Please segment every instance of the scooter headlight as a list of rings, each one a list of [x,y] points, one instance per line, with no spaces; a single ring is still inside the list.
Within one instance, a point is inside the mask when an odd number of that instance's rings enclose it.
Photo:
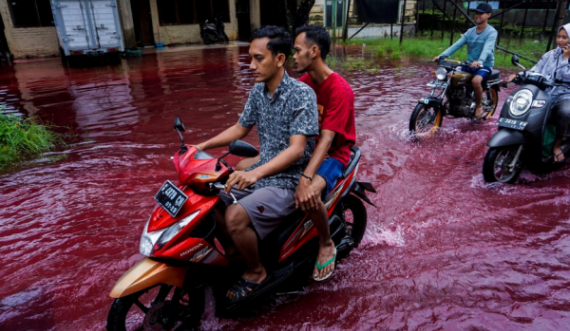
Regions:
[[[511,115],[516,116],[520,116],[526,113],[530,108],[532,104],[532,100],[533,96],[531,91],[527,89],[522,89],[514,95],[510,104],[510,111]]]
[[[155,245],[153,247],[153,251],[159,250],[175,236],[199,214],[199,210],[172,225],[165,229],[164,233],[162,233]]]
[[[141,254],[150,257],[152,252],[153,247],[157,241],[161,236],[167,229],[163,229],[149,233],[148,232],[148,227],[150,220],[150,218],[143,231],[141,238],[139,249]]]
[[[447,76],[447,70],[443,68],[438,68],[435,73],[437,79],[441,81],[445,80]]]
[[[141,254],[149,257],[153,255],[153,252],[161,248],[169,241],[183,228],[199,214],[199,210],[170,226],[166,228],[148,233],[148,227],[150,220],[147,223],[143,231],[141,238],[139,249]]]

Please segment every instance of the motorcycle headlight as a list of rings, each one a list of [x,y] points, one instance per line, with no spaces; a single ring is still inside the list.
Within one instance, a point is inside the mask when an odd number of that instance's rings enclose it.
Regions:
[[[197,211],[172,225],[165,229],[164,233],[160,236],[153,248],[154,251],[161,249],[164,245],[170,241],[176,234],[193,220],[199,213],[199,211]]]
[[[435,73],[437,79],[441,81],[445,80],[447,76],[447,70],[443,68],[438,68]]]
[[[150,257],[152,252],[153,246],[161,236],[167,229],[163,229],[149,233],[148,232],[148,227],[150,220],[150,218],[143,231],[141,238],[139,249],[141,254]]]
[[[149,257],[153,255],[153,252],[161,248],[169,241],[183,228],[199,214],[199,210],[170,226],[166,228],[148,233],[148,227],[150,220],[147,223],[142,234],[139,248],[142,255]]]
[[[511,115],[516,116],[520,116],[526,113],[530,108],[532,104],[532,98],[533,96],[531,91],[527,89],[522,89],[514,95],[510,104],[510,111]]]

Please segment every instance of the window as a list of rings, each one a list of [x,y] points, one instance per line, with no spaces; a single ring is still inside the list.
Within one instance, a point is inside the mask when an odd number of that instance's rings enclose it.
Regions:
[[[229,0],[161,0],[157,1],[159,13],[160,25],[173,25],[196,24],[203,23],[207,20],[211,21],[217,15],[221,15],[223,22],[229,22]]]
[[[326,0],[325,15],[325,28],[333,28],[333,17],[336,23],[336,27],[342,27],[344,19],[344,0]]]
[[[49,0],[8,0],[8,3],[14,27],[16,28],[35,27],[39,27],[54,26],[52,12]]]

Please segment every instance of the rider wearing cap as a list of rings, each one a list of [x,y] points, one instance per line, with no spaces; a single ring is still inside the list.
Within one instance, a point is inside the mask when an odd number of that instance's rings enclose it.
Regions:
[[[438,56],[432,60],[437,61],[441,56],[449,57],[467,43],[468,49],[468,62],[472,62],[470,66],[463,66],[461,70],[475,75],[472,81],[476,102],[476,110],[474,116],[476,120],[483,119],[486,114],[483,114],[482,103],[482,95],[483,93],[482,82],[490,77],[494,63],[494,49],[498,33],[488,22],[492,12],[492,7],[487,3],[480,3],[475,11],[475,21],[477,25],[465,32],[459,40]]]

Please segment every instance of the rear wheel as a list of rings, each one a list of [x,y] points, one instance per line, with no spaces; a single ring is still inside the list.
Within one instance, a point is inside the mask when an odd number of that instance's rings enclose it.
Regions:
[[[521,165],[520,160],[515,164],[513,166],[512,162],[518,150],[518,146],[504,146],[506,147],[490,148],[487,152],[484,160],[483,169],[483,174],[486,182],[493,182],[497,181],[505,183],[513,183],[519,176],[521,169]]]
[[[499,100],[498,91],[492,88],[491,88],[488,90],[484,92],[483,94],[482,102],[483,106],[483,110],[486,112],[490,112],[484,117],[487,119],[491,118],[493,115],[497,107]]]
[[[171,298],[179,298],[176,303],[173,299],[168,299],[173,286],[164,285],[160,285],[122,298],[115,299],[108,315],[107,326],[107,331],[146,330],[158,331],[161,330],[172,330],[175,326],[179,327],[183,320],[184,330],[191,329],[198,327],[205,305],[205,298],[203,286],[186,293],[181,288],[176,288]],[[172,311],[178,311],[177,315],[173,316]]]
[[[409,127],[410,132],[419,138],[430,136],[434,134],[442,124],[443,115],[441,109],[436,109],[432,106],[427,105],[420,103],[415,107],[412,113],[410,120]]]
[[[348,249],[344,250],[340,258],[346,257],[354,247],[358,247],[365,233],[367,222],[367,212],[364,205],[360,199],[352,195],[348,195],[342,200],[337,212],[344,221],[346,230],[346,239],[352,242]]]

